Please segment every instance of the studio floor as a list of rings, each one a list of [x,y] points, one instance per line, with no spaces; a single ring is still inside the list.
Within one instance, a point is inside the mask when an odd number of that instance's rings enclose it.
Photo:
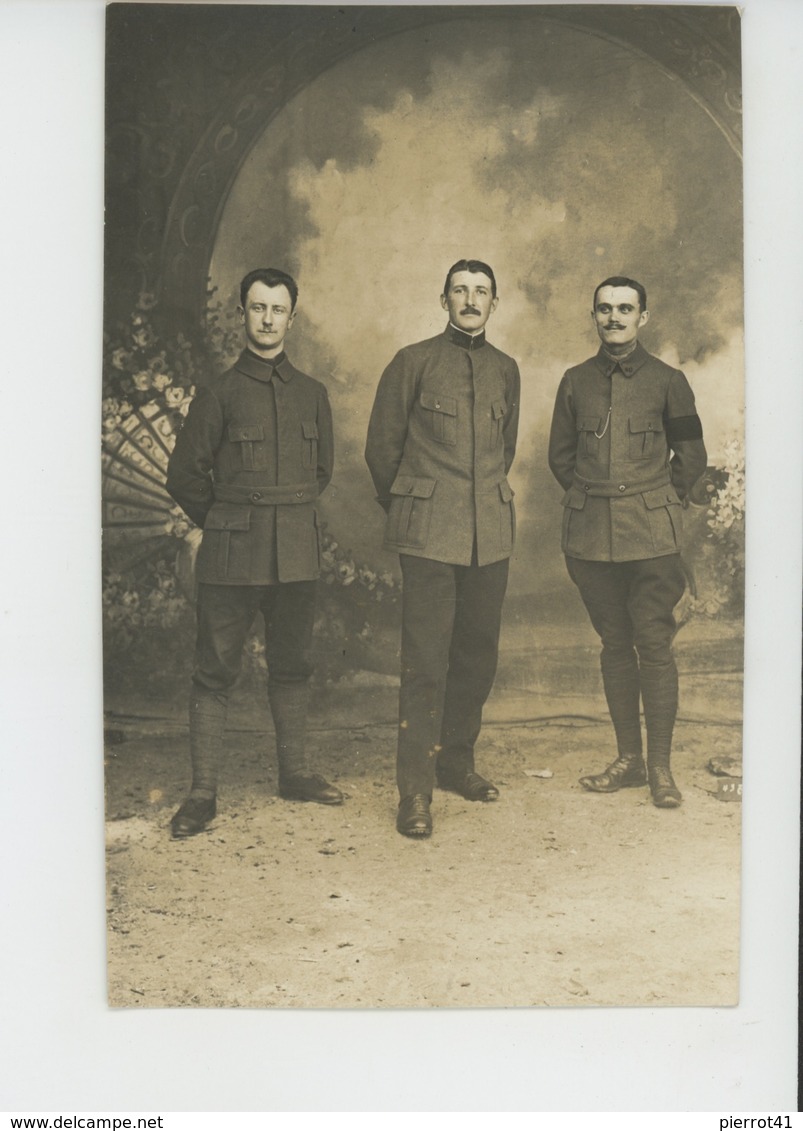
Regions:
[[[741,679],[734,669],[737,641],[689,639],[678,649],[682,693],[673,764],[685,801],[677,811],[656,810],[645,787],[608,795],[589,795],[576,782],[580,774],[599,771],[613,755],[613,742],[591,657],[556,645],[552,656],[528,657],[509,639],[477,752],[477,767],[501,788],[499,802],[474,805],[453,794],[435,792],[433,837],[420,843],[395,832],[395,688],[393,678],[363,675],[317,693],[310,721],[311,762],[348,794],[344,806],[333,808],[278,800],[273,739],[266,703],[251,693],[234,695],[216,820],[202,834],[185,841],[170,840],[169,819],[187,789],[187,737],[182,704],[115,703],[107,715],[108,985],[113,1007],[370,1008],[588,1006],[726,1006],[738,1002],[741,804],[719,799],[710,760],[741,755]],[[535,669],[551,671],[551,688],[533,677]]]

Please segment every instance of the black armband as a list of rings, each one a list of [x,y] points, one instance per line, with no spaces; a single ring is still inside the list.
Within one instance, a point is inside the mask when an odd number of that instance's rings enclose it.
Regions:
[[[702,425],[698,414],[669,418],[666,423],[667,440],[671,444],[680,441],[700,440],[703,436]]]

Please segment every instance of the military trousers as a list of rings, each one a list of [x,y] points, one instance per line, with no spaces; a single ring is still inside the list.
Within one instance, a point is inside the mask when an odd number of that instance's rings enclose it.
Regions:
[[[244,645],[259,611],[264,616],[268,675],[268,695],[275,728],[280,775],[306,770],[305,735],[309,679],[313,669],[310,658],[315,611],[316,581],[305,581],[259,586],[200,583],[198,588],[196,661],[189,707],[190,753],[192,768],[192,796],[209,799],[215,797],[226,724],[229,693],[241,670]]]
[[[457,566],[411,555],[399,555],[403,579],[401,669],[397,758],[397,782],[401,798],[416,794],[432,795],[437,769],[454,776],[474,769],[474,745],[481,729],[482,712],[496,675],[502,607],[508,579],[509,559],[486,565]]]
[[[655,763],[668,758],[678,702],[678,674],[671,646],[677,628],[673,612],[685,589],[686,581],[679,553],[654,558],[621,562],[588,561],[566,556],[568,572],[578,588],[593,625],[601,640],[601,668],[606,698],[617,738],[619,753],[625,755],[641,753],[640,701],[644,705],[649,757]]]
[[[569,575],[577,586],[593,625],[602,641],[603,649],[618,651],[631,651],[635,647],[641,660],[649,664],[664,665],[671,660],[671,645],[676,629],[673,611],[684,592],[686,581],[678,553],[664,556],[624,562],[588,561],[566,556]]]
[[[196,687],[218,694],[226,694],[236,681],[241,669],[244,646],[258,612],[263,613],[269,686],[307,683],[312,673],[311,651],[315,613],[317,582],[313,580],[264,585],[233,585],[202,583],[198,586],[196,660],[193,681]]]

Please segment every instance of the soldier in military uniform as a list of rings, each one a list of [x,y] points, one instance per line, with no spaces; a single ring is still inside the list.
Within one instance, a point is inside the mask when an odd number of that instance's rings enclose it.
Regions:
[[[514,457],[519,415],[520,376],[516,362],[486,341],[484,327],[498,303],[495,275],[487,263],[462,259],[450,268],[440,301],[450,317],[445,332],[399,351],[381,376],[369,425],[366,458],[381,506],[387,511],[384,547],[399,553],[403,580],[402,631],[397,776],[400,799],[396,829],[405,836],[429,836],[432,829],[430,806],[434,783],[473,801],[494,801],[498,788],[474,771],[474,746],[481,727],[482,710],[495,678],[502,607],[515,528],[513,494],[506,477]]]
[[[565,491],[562,544],[567,566],[602,642],[601,668],[605,693],[617,740],[618,756],[602,773],[579,779],[587,790],[605,793],[648,784],[656,807],[677,808],[682,799],[670,769],[671,743],[678,702],[678,676],[671,646],[676,627],[673,611],[686,586],[681,561],[683,502],[705,469],[707,458],[693,394],[684,374],[649,354],[638,341],[638,332],[649,319],[645,287],[634,280],[617,276],[605,280],[595,290],[592,315],[601,343],[598,354],[566,372],[558,389],[549,442],[549,466]],[[647,739],[647,766],[643,759],[640,701],[643,705]]]
[[[331,479],[333,461],[332,418],[325,386],[293,367],[284,351],[284,339],[294,320],[298,288],[292,277],[272,268],[260,268],[246,275],[241,284],[239,313],[247,344],[234,366],[200,390],[191,406],[169,462],[167,490],[203,532],[196,568],[198,584],[196,663],[189,709],[192,788],[171,822],[173,837],[198,834],[215,815],[219,763],[226,722],[228,695],[240,672],[244,643],[258,611],[264,615],[268,674],[268,696],[276,733],[280,796],[289,799],[340,805],[344,795],[321,776],[309,772],[304,746],[319,553],[315,500]]]

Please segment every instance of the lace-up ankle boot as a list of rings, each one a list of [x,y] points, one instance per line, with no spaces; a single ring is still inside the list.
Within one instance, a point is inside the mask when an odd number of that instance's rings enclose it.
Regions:
[[[579,778],[581,786],[590,791],[604,793],[613,793],[623,788],[643,786],[647,784],[647,773],[643,757],[640,752],[630,753],[620,753],[618,758],[605,769],[601,774]]]

